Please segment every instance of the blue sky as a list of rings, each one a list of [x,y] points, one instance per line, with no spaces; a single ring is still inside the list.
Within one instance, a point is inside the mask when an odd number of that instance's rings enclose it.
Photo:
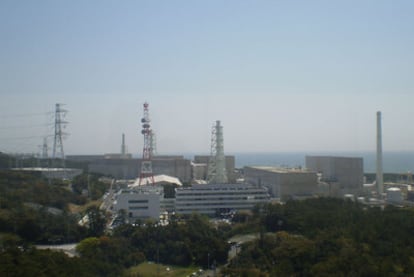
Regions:
[[[12,1],[2,0],[0,5],[0,151],[37,152],[43,136],[52,132],[51,127],[41,126],[50,121],[50,115],[39,115],[53,110],[55,103],[65,103],[68,110],[68,131],[71,135],[64,141],[67,154],[119,152],[122,132],[126,134],[126,139],[130,153],[140,154],[142,146],[139,123],[144,100],[149,102],[159,152],[209,152],[211,125],[219,118],[224,126],[225,152],[280,151],[367,151],[375,149],[375,112],[380,109],[383,113],[384,150],[414,150],[414,132],[410,125],[413,117],[414,59],[414,2],[410,1]],[[25,114],[37,114],[33,116],[16,116]]]

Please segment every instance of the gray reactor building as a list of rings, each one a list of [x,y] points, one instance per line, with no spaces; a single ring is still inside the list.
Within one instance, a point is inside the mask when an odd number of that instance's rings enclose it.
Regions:
[[[359,157],[345,157],[323,156],[306,156],[306,167],[307,169],[321,173],[321,181],[332,184],[337,184],[338,187],[341,194],[354,193],[358,193],[362,188],[364,179],[363,168],[363,159]]]

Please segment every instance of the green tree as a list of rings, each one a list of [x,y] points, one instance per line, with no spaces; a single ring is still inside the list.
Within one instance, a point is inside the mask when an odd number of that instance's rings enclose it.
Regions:
[[[88,218],[88,227],[89,225],[88,231],[88,235],[91,236],[96,237],[101,236],[104,232],[106,224],[106,218],[104,212],[99,209],[100,208],[96,206],[92,206],[87,209],[86,214]]]

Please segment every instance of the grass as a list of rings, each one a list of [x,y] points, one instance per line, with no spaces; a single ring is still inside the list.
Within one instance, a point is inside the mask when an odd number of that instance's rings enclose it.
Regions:
[[[137,266],[131,268],[127,270],[124,276],[133,277],[131,276],[148,277],[166,276],[171,277],[183,277],[191,275],[194,272],[198,271],[199,268],[195,267],[185,267],[168,266],[160,264],[159,267],[157,264],[149,262],[144,262]]]

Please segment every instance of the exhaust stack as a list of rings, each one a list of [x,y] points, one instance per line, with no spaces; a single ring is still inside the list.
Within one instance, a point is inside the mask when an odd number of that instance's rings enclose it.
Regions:
[[[376,164],[376,179],[377,191],[378,195],[382,198],[383,192],[383,168],[382,147],[382,136],[381,117],[381,113],[379,110],[377,113],[377,143]]]

